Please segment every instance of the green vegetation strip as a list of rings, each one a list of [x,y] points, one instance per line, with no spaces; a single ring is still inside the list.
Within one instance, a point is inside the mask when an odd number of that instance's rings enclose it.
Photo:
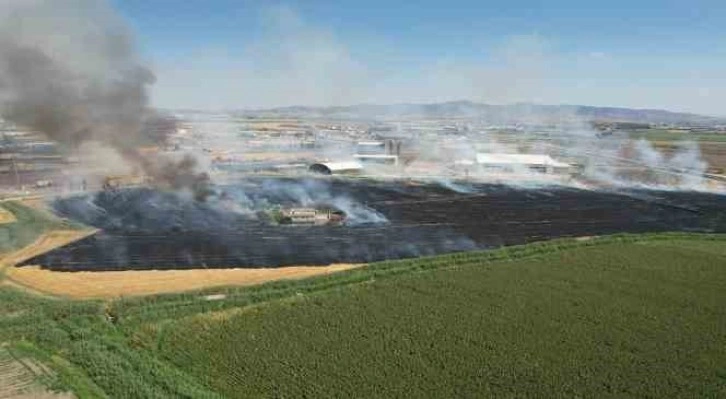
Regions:
[[[30,244],[42,234],[47,231],[54,230],[73,230],[85,228],[82,225],[72,222],[55,218],[51,214],[34,209],[16,201],[7,201],[0,204],[5,209],[13,213],[17,220],[14,222],[0,225],[0,253],[4,253],[21,248]]]
[[[692,141],[718,143],[726,143],[726,133],[718,131],[710,132],[693,132],[662,129],[643,129],[641,130],[635,130],[628,132],[629,137],[635,139],[646,139],[652,141]]]
[[[566,239],[487,251],[379,263],[332,275],[296,281],[110,301],[71,301],[36,297],[8,287],[0,287],[0,342],[53,368],[52,388],[71,389],[80,397],[134,397],[179,398],[286,396],[290,397],[473,396],[726,396],[726,309],[726,238],[716,235],[660,234],[656,235],[621,235],[584,240]],[[224,299],[208,300],[208,294],[224,294]]]
[[[4,344],[12,347],[54,369],[56,376],[50,381],[45,381],[50,388],[61,390],[71,390],[81,398],[177,398],[181,397],[196,398],[220,397],[207,389],[195,383],[194,379],[148,351],[137,350],[123,333],[107,320],[104,304],[96,301],[67,301],[35,297],[10,287],[0,287],[0,336]]]

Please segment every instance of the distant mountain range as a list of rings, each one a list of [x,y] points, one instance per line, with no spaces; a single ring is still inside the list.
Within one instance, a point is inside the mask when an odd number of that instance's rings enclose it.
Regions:
[[[651,109],[640,109],[575,105],[547,105],[523,103],[507,105],[495,105],[463,101],[426,104],[398,104],[386,105],[364,104],[348,106],[315,107],[303,106],[293,106],[251,111],[241,111],[236,113],[247,115],[256,115],[263,114],[294,117],[357,118],[371,119],[388,118],[476,118],[492,123],[514,123],[518,122],[545,123],[580,120],[591,121],[608,121],[697,126],[726,125],[726,118],[720,118],[694,114]]]

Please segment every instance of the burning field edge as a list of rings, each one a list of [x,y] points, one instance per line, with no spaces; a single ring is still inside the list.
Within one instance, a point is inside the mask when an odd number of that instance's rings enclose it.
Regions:
[[[145,188],[129,188],[61,198],[54,201],[52,206],[57,215],[80,224],[100,229],[101,233],[26,260],[17,266],[24,267],[38,266],[55,271],[105,271],[218,268],[271,268],[291,266],[321,266],[335,264],[358,264],[455,252],[488,249],[554,238],[629,233],[680,231],[712,233],[726,232],[726,197],[707,193],[642,190],[620,191],[575,189],[558,186],[526,187],[470,183],[454,189],[435,182],[411,185],[406,181],[297,178],[247,178],[230,184],[215,186],[215,194],[204,202],[195,201],[181,193]]]
[[[326,266],[294,266],[275,268],[237,269],[203,269],[124,271],[90,272],[57,272],[34,266],[20,268],[14,267],[27,260],[98,233],[98,229],[84,229],[82,230],[53,230],[42,233],[37,239],[28,245],[0,256],[0,270],[5,278],[0,284],[17,286],[33,293],[78,299],[96,299],[190,291],[221,286],[242,286],[258,284],[277,280],[296,279],[342,271],[361,266],[363,264],[333,264]],[[5,211],[12,216],[12,212]]]
[[[235,306],[235,293],[246,293],[245,287],[256,286],[263,290],[271,289],[281,295],[286,289],[278,290],[274,287],[299,287],[303,292],[307,286],[314,287],[313,291],[404,273],[446,268],[454,268],[468,264],[473,260],[484,262],[511,260],[554,253],[585,246],[670,240],[711,240],[726,241],[726,234],[670,233],[628,234],[562,238],[522,245],[509,246],[494,250],[461,252],[411,259],[385,261],[366,264],[336,264],[327,266],[267,268],[259,269],[207,269],[83,272],[56,272],[35,267],[11,268],[5,273],[9,281],[37,293],[78,300],[98,299],[166,297],[170,300],[178,299],[200,303],[215,304],[213,308]]]
[[[43,234],[37,239],[29,245],[0,257],[0,269],[8,268],[12,270],[12,267],[26,260],[77,241],[97,233],[97,229],[89,229],[87,230],[57,230],[48,232]]]

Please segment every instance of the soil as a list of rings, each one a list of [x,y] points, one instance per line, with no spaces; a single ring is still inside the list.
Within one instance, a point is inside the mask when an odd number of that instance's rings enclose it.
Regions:
[[[18,359],[12,356],[6,348],[0,347],[0,398],[7,399],[70,399],[76,397],[70,393],[61,393],[51,392],[36,380],[39,375],[49,374],[50,372],[46,367],[28,358]]]

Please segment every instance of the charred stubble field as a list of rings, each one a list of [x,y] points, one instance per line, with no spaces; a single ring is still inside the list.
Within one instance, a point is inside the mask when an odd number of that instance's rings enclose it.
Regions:
[[[274,267],[290,265],[325,265],[335,263],[360,263],[497,247],[568,236],[586,236],[630,232],[692,231],[709,232],[726,232],[726,196],[705,193],[652,191],[603,192],[554,187],[526,189],[497,185],[466,185],[459,191],[453,191],[441,185],[344,179],[250,179],[237,186],[221,187],[223,199],[202,203],[186,200],[175,194],[143,189],[133,189],[58,200],[54,205],[59,215],[104,230],[98,234],[27,261],[23,265],[40,265],[51,270],[68,271],[250,267]],[[333,202],[349,207],[352,216],[360,215],[360,222],[353,225],[308,227],[271,225],[258,217],[260,206],[296,206]],[[240,204],[250,208],[239,209]]]

